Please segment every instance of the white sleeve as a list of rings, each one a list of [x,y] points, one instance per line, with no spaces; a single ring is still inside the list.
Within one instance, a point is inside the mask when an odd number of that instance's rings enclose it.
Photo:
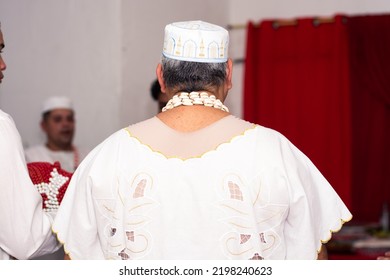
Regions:
[[[55,252],[59,247],[56,237],[51,230],[51,225],[54,218],[42,211],[42,198],[30,179],[25,160],[20,136],[11,117],[0,110],[0,219],[0,246],[4,251],[18,259],[25,259]]]
[[[104,254],[100,242],[98,234],[98,227],[94,204],[94,200],[92,196],[92,191],[95,183],[91,174],[91,170],[95,163],[95,157],[101,146],[101,145],[93,150],[81,163],[73,175],[57,213],[53,226],[53,231],[57,233],[58,238],[64,245],[65,252],[69,255],[72,260],[85,259],[89,260],[100,259],[105,259]],[[105,164],[109,161],[102,160],[106,168],[99,169],[102,174],[106,174],[112,165]]]
[[[288,140],[282,144],[282,146],[285,168],[289,184],[290,206],[287,222],[285,226],[285,232],[287,255],[287,259],[304,259],[308,257],[316,259],[322,244],[327,242],[331,237],[333,232],[339,231],[344,223],[351,219],[352,215],[334,189],[306,155],[305,155],[292,144]]]

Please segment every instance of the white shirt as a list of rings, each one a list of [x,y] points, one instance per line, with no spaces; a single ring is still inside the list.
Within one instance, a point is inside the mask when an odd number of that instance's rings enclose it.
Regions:
[[[12,256],[18,259],[26,259],[32,257],[54,252],[59,248],[56,236],[52,234],[51,227],[54,213],[50,214],[46,213],[42,210],[42,198],[30,179],[25,160],[20,136],[11,117],[0,109],[0,259],[8,259]]]
[[[78,165],[81,161],[85,155],[80,155],[78,149],[70,151],[53,151],[49,149],[44,145],[39,145],[30,147],[25,150],[26,162],[48,162],[53,163],[57,161],[61,163],[61,168],[69,172],[74,172]]]
[[[331,238],[331,233],[340,229],[343,223],[352,219],[351,214],[334,190],[309,159],[281,134],[273,130],[257,125],[246,126],[245,122],[229,116],[187,137],[187,133],[174,132],[156,117],[115,133],[94,149],[81,164],[73,176],[53,226],[54,230],[72,259],[249,259],[316,259],[322,244]],[[218,132],[234,126],[241,121],[245,130],[219,143],[217,147],[187,158],[180,158],[182,148],[192,151],[198,145],[207,146],[216,136]],[[177,147],[177,156],[173,156],[149,145],[148,141],[161,143],[160,148],[169,143],[172,155]],[[133,132],[148,130],[158,132],[153,139],[146,136],[139,137]]]

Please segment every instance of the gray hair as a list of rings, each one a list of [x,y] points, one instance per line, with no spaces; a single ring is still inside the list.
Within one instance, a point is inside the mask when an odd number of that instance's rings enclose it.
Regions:
[[[183,61],[172,59],[162,56],[162,67],[163,75],[166,87],[178,92],[184,91],[187,92],[207,90],[221,86],[227,78],[227,62],[223,63],[207,63]]]

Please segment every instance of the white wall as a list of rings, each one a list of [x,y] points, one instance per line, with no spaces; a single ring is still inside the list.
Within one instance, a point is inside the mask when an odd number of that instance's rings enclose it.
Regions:
[[[157,106],[150,97],[149,87],[155,76],[155,68],[161,54],[164,26],[170,22],[191,19],[201,19],[225,26],[229,24],[246,24],[248,20],[259,21],[263,19],[288,18],[323,15],[328,16],[341,13],[348,14],[390,13],[390,0],[294,0],[213,0],[184,1],[179,0],[9,0],[0,0],[0,18],[6,45],[3,56],[8,66],[3,82],[0,87],[0,108],[13,116],[26,146],[42,142],[44,138],[39,128],[40,107],[44,98],[51,95],[66,95],[73,98],[77,112],[77,125],[76,142],[87,148],[92,148],[113,132],[122,127],[149,117],[156,113]],[[228,97],[227,104],[233,114],[241,116],[243,64],[235,64],[233,75],[233,88]],[[245,47],[245,29],[235,29],[230,32],[231,37],[230,54],[234,58],[243,58]]]
[[[44,141],[44,136],[39,127],[41,104],[46,97],[53,95],[66,95],[73,99],[75,103],[77,124],[76,142],[81,143],[88,148],[109,135],[113,130],[119,127],[119,115],[118,110],[121,85],[120,78],[121,54],[119,50],[120,41],[120,0],[33,0],[0,0],[0,18],[6,46],[3,55],[8,67],[4,73],[5,77],[0,87],[0,108],[12,115],[21,134],[25,146],[36,144]]]

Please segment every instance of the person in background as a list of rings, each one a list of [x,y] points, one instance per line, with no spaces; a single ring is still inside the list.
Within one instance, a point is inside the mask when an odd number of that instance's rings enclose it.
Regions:
[[[321,259],[327,255],[322,245],[331,238],[331,233],[340,229],[344,223],[353,217],[336,192],[310,160],[285,137],[275,130],[247,122],[232,115],[223,103],[232,85],[232,60],[228,58],[229,32],[220,26],[201,21],[187,21],[168,24],[165,28],[164,44],[161,61],[157,66],[156,73],[162,92],[171,98],[161,112],[155,116],[117,131],[94,149],[81,164],[73,176],[53,226],[71,259],[110,259],[197,260],[248,259],[258,260],[293,259]]]
[[[152,98],[156,101],[158,102],[158,110],[159,112],[163,109],[162,108],[166,106],[167,102],[169,99],[167,95],[161,92],[161,88],[159,83],[157,79],[156,79],[152,82],[150,90]]]
[[[85,154],[73,144],[75,129],[75,112],[71,101],[69,98],[62,96],[53,96],[44,101],[42,111],[42,118],[40,124],[42,130],[46,136],[46,142],[47,143],[27,148],[25,152],[27,162],[48,162],[53,163],[57,161],[60,162],[62,168],[69,172],[74,172],[83,158]]]
[[[11,116],[0,109],[0,260],[17,259],[26,259],[43,255],[57,251],[60,245],[57,241],[56,235],[52,234],[51,227],[56,212],[45,212],[42,207],[43,200],[30,178],[25,159],[20,135]],[[2,57],[2,53],[5,46],[3,35],[0,25],[0,84],[4,77],[3,73],[6,69],[6,65]]]

